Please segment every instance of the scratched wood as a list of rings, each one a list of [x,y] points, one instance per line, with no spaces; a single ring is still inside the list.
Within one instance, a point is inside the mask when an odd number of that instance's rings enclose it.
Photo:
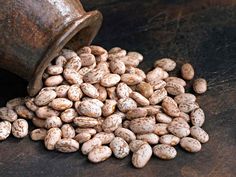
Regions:
[[[120,46],[126,49],[140,51],[145,56],[145,60],[140,66],[147,71],[151,67],[154,60],[161,57],[171,57],[175,59],[179,65],[185,62],[190,62],[196,67],[196,77],[205,77],[208,81],[209,85],[209,89],[206,94],[197,97],[201,107],[205,110],[206,116],[206,122],[203,127],[210,134],[210,141],[202,146],[202,151],[196,154],[190,154],[177,147],[178,154],[176,159],[169,161],[164,161],[153,157],[145,168],[138,170],[133,168],[130,161],[130,156],[123,160],[118,160],[113,157],[106,161],[96,165],[89,163],[85,156],[78,153],[66,154],[46,151],[41,142],[33,142],[27,138],[20,140],[11,137],[7,140],[0,143],[0,176],[29,177],[35,176],[40,177],[52,176],[65,177],[90,176],[103,177],[111,176],[116,177],[120,176],[139,177],[153,176],[158,177],[231,177],[236,176],[236,162],[235,158],[236,148],[236,121],[235,117],[236,113],[236,9],[236,0],[217,0],[213,1],[209,0],[190,1],[178,0],[151,0],[147,1],[131,0],[102,0],[98,1],[94,0],[87,1],[83,0],[82,2],[87,10],[93,9],[97,9],[101,10],[104,16],[104,21],[103,26],[94,43],[102,45],[108,49],[114,46]],[[26,82],[19,78],[1,69],[0,74],[0,106],[3,106],[8,99],[18,96],[24,96],[26,93]],[[191,92],[191,82],[188,86]],[[177,68],[175,73],[179,73]]]

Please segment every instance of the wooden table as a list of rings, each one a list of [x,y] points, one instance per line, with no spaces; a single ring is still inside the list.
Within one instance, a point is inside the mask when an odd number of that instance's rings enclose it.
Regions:
[[[176,59],[179,66],[183,63],[190,62],[194,65],[197,77],[205,77],[208,81],[209,85],[209,89],[206,94],[197,97],[201,107],[205,110],[206,118],[204,129],[210,134],[210,141],[203,145],[201,152],[194,154],[188,153],[178,148],[178,155],[176,159],[169,161],[164,161],[153,157],[145,168],[138,170],[132,167],[130,160],[130,156],[121,161],[113,157],[102,163],[95,165],[88,162],[87,158],[79,153],[65,154],[47,151],[41,142],[34,142],[27,138],[20,140],[10,137],[5,141],[0,143],[0,176],[23,177],[50,177],[54,176],[61,177],[76,177],[82,176],[89,177],[93,176],[100,177],[116,177],[120,176],[135,177],[144,177],[148,176],[165,177],[175,177],[179,176],[188,177],[231,177],[236,176],[236,99],[236,0],[215,0],[214,2],[209,0],[188,1],[180,0],[150,0],[146,1],[132,0],[93,0],[87,1],[83,0],[82,2],[87,10],[92,9],[100,9],[104,16],[104,21],[103,26],[94,43],[101,45],[108,49],[114,46],[119,46],[129,50],[136,50],[140,52],[145,56],[145,60],[140,66],[147,71],[151,67],[154,60],[163,57],[170,57]],[[0,72],[0,106],[3,106],[8,99],[18,96],[26,95],[26,82],[15,76],[2,70]]]

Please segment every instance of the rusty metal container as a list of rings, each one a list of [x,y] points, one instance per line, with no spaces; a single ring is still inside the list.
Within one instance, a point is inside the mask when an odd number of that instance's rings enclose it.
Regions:
[[[97,33],[102,23],[102,14],[98,11],[85,12],[79,0],[42,0],[38,1],[32,0],[7,0],[5,1],[1,1],[0,14],[0,67],[16,74],[25,79],[29,82],[28,87],[28,93],[32,96],[38,92],[42,86],[42,74],[49,63],[59,52],[64,46],[75,50],[82,46],[89,45]]]

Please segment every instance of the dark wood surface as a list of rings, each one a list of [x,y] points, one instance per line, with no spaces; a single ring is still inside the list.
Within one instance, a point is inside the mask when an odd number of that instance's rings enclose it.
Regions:
[[[34,176],[41,177],[53,176],[62,177],[75,177],[80,176],[89,177],[93,176],[100,177],[116,177],[120,176],[135,177],[147,177],[145,176],[166,177],[178,176],[187,177],[232,177],[236,176],[236,117],[236,9],[236,0],[215,0],[214,2],[209,0],[193,0],[189,1],[179,0],[150,0],[146,1],[132,0],[93,0],[87,1],[83,0],[82,2],[87,10],[94,9],[100,9],[104,16],[104,21],[103,26],[94,43],[101,45],[108,49],[114,46],[119,46],[129,50],[136,50],[141,52],[145,57],[145,61],[140,66],[147,71],[151,67],[154,60],[161,57],[171,57],[175,59],[179,65],[185,62],[191,62],[195,68],[197,77],[205,77],[209,84],[209,89],[206,94],[197,97],[199,103],[205,111],[206,117],[206,121],[203,127],[210,134],[210,141],[202,146],[202,151],[195,154],[190,154],[177,147],[178,153],[176,159],[169,161],[164,161],[153,157],[145,168],[139,170],[132,167],[130,160],[131,155],[123,160],[118,160],[113,157],[102,163],[95,165],[88,162],[87,158],[79,153],[65,154],[47,151],[41,142],[34,142],[27,138],[20,140],[10,137],[6,141],[0,142],[0,176],[23,177],[30,177]],[[26,93],[26,82],[19,78],[1,69],[0,74],[0,106],[3,106],[8,99],[18,96],[24,96]]]

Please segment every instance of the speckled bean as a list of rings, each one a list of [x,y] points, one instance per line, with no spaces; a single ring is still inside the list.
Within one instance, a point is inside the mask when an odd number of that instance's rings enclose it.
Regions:
[[[94,163],[98,163],[104,161],[109,158],[112,154],[112,153],[111,149],[107,146],[97,146],[99,147],[95,147],[92,151],[89,152],[88,157],[89,160]]]
[[[142,145],[141,146],[138,150],[133,153],[132,160],[132,164],[135,166],[133,167],[139,168],[143,168],[147,163],[150,159],[152,155],[152,149],[150,145],[146,143]]]
[[[11,127],[11,123],[8,121],[1,121],[0,124],[0,141],[7,139],[8,136],[10,135],[12,126]]]
[[[115,157],[121,159],[126,157],[127,155],[128,157],[129,151],[130,151],[129,146],[125,140],[123,138],[119,137],[115,137],[112,141],[111,140],[110,147]]]
[[[26,136],[27,136],[28,132],[28,122],[24,119],[19,119],[15,120],[12,124],[12,133],[14,137],[18,138],[22,138]]]
[[[5,120],[11,122],[15,121],[18,117],[16,113],[13,109],[10,109],[6,107],[2,107],[1,109],[0,107],[0,119]]]
[[[176,149],[173,147],[169,145],[165,144],[159,144],[153,147],[153,151],[154,155],[160,158],[161,159],[167,160],[174,159],[176,157],[177,153]]]

